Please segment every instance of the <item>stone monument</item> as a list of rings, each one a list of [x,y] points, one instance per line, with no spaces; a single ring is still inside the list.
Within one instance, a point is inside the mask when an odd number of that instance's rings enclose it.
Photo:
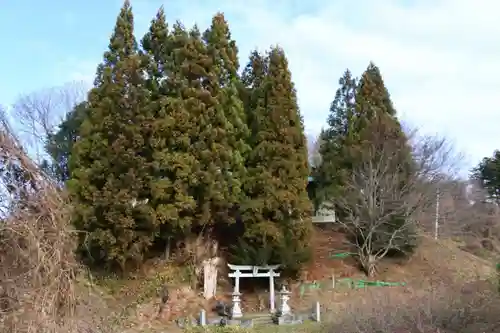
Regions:
[[[281,316],[290,315],[291,313],[291,309],[288,303],[289,299],[290,301],[290,296],[291,292],[287,290],[285,286],[283,285],[281,290],[279,292],[280,298],[280,302],[279,313]]]

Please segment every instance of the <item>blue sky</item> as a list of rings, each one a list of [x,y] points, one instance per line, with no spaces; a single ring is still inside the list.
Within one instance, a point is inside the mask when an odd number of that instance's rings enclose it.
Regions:
[[[251,49],[257,47],[262,50],[273,44],[280,44],[287,52],[308,134],[318,133],[325,121],[330,103],[336,88],[336,81],[347,66],[358,75],[372,59],[381,69],[397,109],[404,121],[429,133],[438,132],[449,137],[466,155],[465,163],[470,166],[500,147],[500,137],[497,132],[500,116],[500,27],[497,15],[500,3],[489,0],[377,0],[314,0],[310,1],[286,0],[258,0],[184,1],[132,0],[138,37],[142,35],[159,5],[164,5],[169,21],[179,19],[187,25],[197,22],[202,29],[206,27],[212,15],[217,11],[224,11],[240,48],[240,57],[243,64]],[[8,105],[14,102],[17,96],[75,80],[91,81],[97,64],[101,58],[122,2],[117,0],[51,1],[18,0],[3,1],[0,13],[0,36],[7,51],[2,52],[0,91],[0,104]]]

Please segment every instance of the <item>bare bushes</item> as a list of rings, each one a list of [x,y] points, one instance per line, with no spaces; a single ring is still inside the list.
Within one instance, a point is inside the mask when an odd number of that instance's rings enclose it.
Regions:
[[[30,159],[14,136],[4,117],[0,132],[0,192],[2,196],[2,214],[0,222],[0,330],[4,332],[70,332],[74,330],[69,319],[74,318],[77,302],[75,288],[75,275],[78,268],[74,255],[74,234],[70,227],[69,208],[63,196],[57,188]]]
[[[365,333],[457,333],[500,332],[500,325],[497,320],[500,309],[500,303],[497,293],[488,281],[478,281],[466,286],[452,287],[443,284],[436,286],[429,290],[421,291],[407,289],[404,297],[399,293],[394,293],[384,288],[361,291],[363,300],[343,304],[332,319],[333,323],[327,325],[325,332]]]
[[[450,161],[452,155],[446,141],[437,138],[421,136],[415,131],[404,136],[391,126],[391,119],[380,118],[375,120],[366,131],[365,138],[360,148],[355,165],[345,183],[343,196],[336,199],[336,203],[343,213],[344,217],[338,221],[349,236],[351,246],[355,249],[359,262],[369,277],[375,274],[377,264],[390,253],[411,254],[417,245],[417,222],[423,211],[434,201],[437,184],[451,174]]]

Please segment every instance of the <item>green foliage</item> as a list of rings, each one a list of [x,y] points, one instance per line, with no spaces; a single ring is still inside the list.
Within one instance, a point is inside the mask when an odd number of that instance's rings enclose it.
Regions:
[[[377,160],[382,156],[392,156],[391,160],[387,162],[390,172],[398,172],[410,174],[413,170],[411,148],[407,138],[396,115],[396,111],[393,106],[390,96],[386,88],[379,69],[371,62],[367,69],[363,74],[359,83],[355,98],[356,108],[352,123],[352,130],[349,131],[344,147],[353,167],[362,160],[367,160],[364,155],[368,154],[368,157]]]
[[[78,105],[69,113],[57,132],[48,137],[46,149],[54,162],[44,165],[60,183],[66,182],[75,206],[75,224],[82,232],[80,249],[109,264],[117,264],[123,269],[127,262],[140,263],[155,242],[171,239],[182,240],[190,233],[211,233],[223,241],[239,237],[238,247],[232,250],[235,262],[250,264],[279,263],[296,272],[309,257],[312,206],[307,189],[310,172],[304,126],[286,57],[282,49],[273,46],[265,55],[253,51],[241,78],[239,74],[238,49],[223,14],[213,16],[210,27],[202,33],[197,26],[187,30],[179,21],[169,28],[161,7],[138,47],[134,34],[134,22],[130,3],[126,1],[118,16],[108,49],[98,67],[94,84],[86,102]],[[309,187],[315,208],[323,202],[343,195],[352,171],[366,155],[367,149],[379,149],[380,143],[389,140],[408,145],[378,67],[371,63],[359,81],[347,70],[339,81],[339,88],[331,105],[328,126],[319,136],[321,163],[313,167],[314,186]],[[405,172],[411,172],[410,150],[403,162],[409,164]],[[403,218],[397,217],[390,227]]]
[[[481,184],[486,190],[491,199],[495,200],[496,202],[500,202],[500,150],[496,150],[491,157],[485,157],[473,171],[472,176],[481,182]]]
[[[249,142],[252,148],[247,162],[248,178],[244,188],[248,199],[242,204],[242,219],[245,231],[245,241],[249,244],[268,244],[275,252],[272,256],[278,262],[285,261],[284,253],[280,253],[280,248],[287,238],[296,245],[293,247],[307,251],[311,224],[311,204],[307,194],[308,169],[306,141],[304,133],[302,119],[297,105],[295,89],[292,82],[287,60],[282,49],[273,47],[266,57],[254,52],[244,73],[243,80],[247,88],[245,99],[252,134]],[[301,261],[303,256],[297,256],[296,260]],[[250,264],[256,260],[248,258]],[[301,265],[297,261],[294,266]]]
[[[347,69],[344,74],[339,80],[339,87],[336,92],[335,97],[330,107],[330,112],[327,121],[328,127],[322,130],[320,137],[321,145],[319,148],[319,153],[321,157],[321,163],[313,169],[313,176],[317,189],[314,191],[313,200],[316,209],[318,209],[322,202],[329,198],[341,195],[343,184],[352,166],[346,155],[345,147],[348,135],[352,130],[353,119],[355,112],[355,97],[357,86],[356,79],[352,77],[351,72]]]
[[[281,239],[277,243],[274,239],[252,238],[247,237],[239,239],[231,248],[230,263],[238,265],[269,265],[280,264],[284,269],[286,274],[295,275],[300,271],[302,264],[308,262],[312,256],[312,252],[310,247],[305,247],[296,240],[302,238],[293,232],[293,230],[285,230]]]
[[[390,250],[391,255],[396,248],[401,252],[412,252],[416,245],[416,232],[413,224],[408,220],[401,207],[390,207],[405,203],[383,202],[386,191],[403,191],[414,172],[411,156],[411,150],[397,118],[395,110],[379,69],[371,62],[359,80],[355,80],[348,69],[339,81],[340,86],[332,103],[328,120],[328,127],[322,131],[320,138],[322,142],[320,149],[322,163],[313,170],[316,189],[314,195],[317,205],[325,201],[330,202],[335,209],[337,218],[348,225],[351,218],[356,225],[351,231],[357,230],[352,239],[362,250],[364,242],[369,242],[374,253],[386,248],[391,241],[391,236],[397,234],[397,239]],[[387,207],[387,211],[371,208],[369,203],[363,201],[368,197],[377,197],[377,207]],[[396,173],[401,181],[400,185],[386,182]],[[365,168],[369,165],[373,168],[382,167],[387,173],[381,174]],[[361,177],[382,177],[372,184]],[[370,195],[362,195],[359,191],[369,191]]]
[[[75,144],[70,160],[70,170],[71,178],[68,182],[68,187],[75,204],[76,222],[77,229],[85,231],[81,236],[81,250],[91,255],[93,259],[102,260],[108,264],[118,264],[123,270],[127,262],[141,262],[144,253],[154,239],[155,225],[154,210],[143,200],[148,199],[150,190],[149,185],[150,176],[148,170],[150,150],[145,141],[145,130],[149,127],[145,121],[149,118],[142,113],[147,112],[147,93],[144,88],[143,62],[138,53],[138,48],[133,32],[133,16],[130,4],[126,1],[117,19],[114,31],[110,40],[109,49],[104,55],[104,61],[98,68],[94,88],[90,91],[88,100],[89,114],[81,125],[80,138]]]
[[[199,55],[199,64],[203,69],[197,89],[199,89],[199,106],[192,111],[198,122],[198,129],[195,135],[193,151],[202,167],[198,172],[199,183],[195,190],[198,206],[198,213],[197,218],[201,225],[212,225],[224,228],[226,224],[234,222],[233,209],[242,199],[242,180],[245,176],[245,158],[249,148],[246,142],[249,133],[246,125],[243,102],[239,99],[238,88],[239,79],[237,74],[238,68],[237,48],[234,40],[232,40],[228,25],[222,13],[218,13],[213,17],[211,27],[206,30],[201,39],[196,29],[191,34]]]
[[[239,238],[236,243],[233,244],[230,249],[231,253],[229,260],[232,264],[241,265],[247,265],[251,264],[256,265],[278,264],[273,261],[273,257],[275,245],[274,243],[269,244],[266,239]]]
[[[363,233],[372,233],[371,240],[375,252],[389,245],[392,237],[394,249],[407,254],[412,252],[416,246],[416,231],[413,221],[408,221],[405,212],[405,203],[390,198],[390,202],[383,202],[387,191],[394,191],[395,197],[407,195],[405,188],[414,180],[413,176],[414,170],[412,161],[411,148],[398,120],[388,92],[386,88],[379,70],[374,64],[370,63],[360,80],[355,99],[356,104],[355,115],[352,126],[353,130],[348,135],[346,149],[355,169],[358,163],[372,162],[373,167],[383,167],[387,175],[383,173],[378,174],[377,185],[363,190],[377,191],[380,202],[376,205],[387,208],[381,215],[391,217],[388,221],[380,224],[375,228],[368,223],[366,230],[360,230],[361,239],[367,239]],[[401,184],[394,188],[392,174],[397,174]],[[393,235],[397,235],[395,241]]]
[[[54,179],[63,184],[70,178],[69,160],[74,145],[79,136],[79,130],[81,125],[87,114],[88,106],[86,102],[82,102],[74,107],[66,116],[56,132],[48,135],[45,149],[52,159],[52,162],[46,161],[46,168],[50,169],[50,172]]]
[[[388,91],[385,85],[378,67],[371,63],[362,75],[357,88],[355,96],[355,113],[352,119],[352,129],[348,132],[346,145],[350,148],[366,144],[369,148],[376,144],[379,148],[388,140],[406,140],[405,134],[403,133]],[[354,149],[350,149],[349,153],[354,155],[357,153]],[[377,122],[374,127],[374,122]]]
[[[170,32],[161,7],[142,40],[142,50],[139,49],[133,35],[133,20],[130,5],[126,2],[118,18],[109,49],[98,69],[94,88],[90,93],[86,112],[88,116],[79,127],[81,139],[75,144],[71,158],[71,180],[68,184],[77,208],[77,227],[87,232],[84,244],[94,257],[123,267],[127,261],[139,262],[155,240],[181,239],[189,233],[204,230],[210,232],[214,227],[224,235],[224,226],[233,222],[235,209],[243,197],[242,187],[246,174],[245,162],[249,151],[248,141],[249,131],[246,123],[244,106],[239,96],[241,85],[238,75],[237,48],[222,13],[215,15],[210,28],[202,35],[196,26],[188,31],[177,21]],[[63,134],[65,140],[74,133]],[[71,146],[64,147],[67,156]]]
[[[192,134],[195,129],[194,119],[187,102],[183,97],[188,94],[188,88],[185,83],[188,79],[186,74],[181,70],[186,63],[186,59],[181,52],[189,47],[189,35],[181,24],[174,25],[172,32],[169,32],[163,9],[161,7],[142,40],[142,44],[145,55],[143,59],[146,63],[147,78],[145,84],[149,91],[148,120],[150,127],[144,130],[150,150],[150,156],[151,161],[148,171],[150,178],[150,184],[149,203],[155,212],[158,239],[166,242],[169,238],[180,239],[190,231],[196,209],[196,202],[191,190],[192,184],[197,183],[194,172],[200,168],[195,155],[191,152],[192,140]]]

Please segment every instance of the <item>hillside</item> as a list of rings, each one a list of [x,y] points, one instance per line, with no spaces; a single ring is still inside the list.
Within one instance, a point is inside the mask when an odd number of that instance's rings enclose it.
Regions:
[[[362,315],[380,315],[381,308],[398,306],[398,313],[403,309],[400,305],[407,305],[409,309],[415,310],[415,304],[425,304],[429,307],[449,305],[449,299],[465,299],[455,295],[484,295],[491,287],[491,279],[494,275],[494,266],[487,261],[459,249],[458,245],[450,241],[436,241],[426,236],[422,236],[420,248],[412,258],[405,262],[389,260],[382,264],[377,279],[382,281],[404,283],[404,285],[389,287],[372,286],[364,288],[351,288],[347,279],[357,280],[365,278],[357,268],[352,258],[332,258],[331,253],[342,252],[342,235],[330,230],[318,229],[314,236],[315,251],[313,260],[300,281],[293,282],[292,287],[293,294],[290,304],[296,312],[309,311],[314,300],[320,301],[325,312],[324,318],[333,323],[339,323],[351,315],[355,309],[363,308]],[[100,280],[98,284],[101,292],[109,307],[116,314],[120,308],[120,326],[125,323],[132,333],[151,329],[176,330],[176,325],[172,322],[177,318],[195,316],[202,307],[209,311],[214,306],[214,301],[208,302],[202,299],[199,294],[190,288],[186,268],[174,268],[170,265],[158,263],[150,265],[144,273],[126,281],[111,279]],[[243,310],[248,313],[258,311],[266,295],[264,290],[247,290],[243,297]],[[172,288],[172,307],[170,312],[157,317],[159,305],[158,291],[165,282]],[[221,278],[218,298],[228,301],[231,290],[231,284]],[[336,287],[332,288],[332,274],[336,279]],[[431,309],[418,309],[432,315]]]

